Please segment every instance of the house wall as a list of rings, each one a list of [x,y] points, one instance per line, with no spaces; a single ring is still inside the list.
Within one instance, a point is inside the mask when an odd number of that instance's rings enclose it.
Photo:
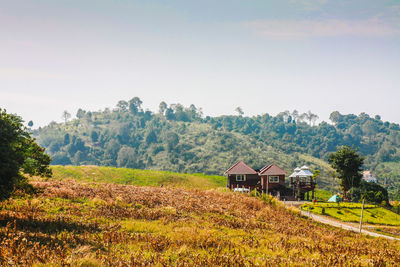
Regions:
[[[268,191],[277,187],[285,186],[285,175],[265,175],[261,176],[262,185],[262,189],[265,191],[266,191],[268,187]],[[279,178],[279,182],[277,183],[270,183],[269,180],[269,176],[278,176]]]
[[[232,174],[228,176],[228,187],[231,189],[239,187],[251,188],[251,190],[255,188],[256,187],[261,187],[260,178],[261,177],[257,175],[259,174],[247,174],[246,176],[246,180],[244,181],[236,181],[236,175],[234,174]]]

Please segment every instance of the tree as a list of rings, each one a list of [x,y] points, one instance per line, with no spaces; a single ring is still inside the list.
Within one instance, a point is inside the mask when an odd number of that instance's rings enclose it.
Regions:
[[[372,182],[361,181],[359,187],[354,187],[349,191],[349,195],[351,196],[352,201],[358,202],[362,200],[363,197],[366,201],[378,204],[388,204],[389,199],[387,190],[383,187],[382,186]]]
[[[23,123],[22,119],[18,115],[9,114],[4,110],[0,109],[0,194],[0,200],[8,198],[15,189],[24,187],[28,185],[26,177],[21,174],[36,175],[51,176],[51,171],[49,167],[51,159],[48,155],[44,153],[44,148],[40,147],[30,135]]]
[[[313,182],[317,182],[317,180],[320,176],[320,170],[317,170],[317,169],[313,171],[313,174],[312,179],[315,181]]]
[[[92,130],[91,134],[91,138],[92,142],[97,142],[98,140],[99,135],[97,131],[93,130]]]
[[[66,124],[67,122],[71,117],[71,114],[66,110],[62,113],[62,117],[61,117],[65,122]]]
[[[141,112],[141,104],[143,103],[140,99],[139,97],[136,97],[132,98],[129,102],[129,110],[130,110],[132,114],[137,114],[140,110]]]
[[[352,147],[347,146],[343,146],[335,152],[329,155],[329,162],[334,170],[335,169],[339,179],[341,180],[340,183],[341,187],[344,193],[346,197],[349,189],[353,187],[358,187],[360,183],[362,177],[361,170],[364,161],[364,157],[358,154],[357,150]]]
[[[31,119],[28,123],[28,127],[32,127],[34,124],[32,120]]]
[[[337,111],[335,111],[331,113],[329,118],[332,122],[335,126],[336,125],[342,120],[343,116],[344,115],[342,115]]]
[[[84,117],[86,112],[86,111],[80,108],[79,108],[77,112],[76,117],[80,119]]]
[[[243,116],[244,113],[241,107],[237,107],[235,110],[238,114],[239,116]]]
[[[127,111],[127,109],[129,105],[127,101],[121,100],[116,104],[118,105],[116,105],[119,110],[119,111],[123,112]]]
[[[297,120],[299,117],[299,112],[297,110],[293,110],[292,114],[291,115],[294,121],[297,122]]]
[[[165,111],[167,110],[168,106],[166,103],[167,102],[162,101],[159,105],[159,113],[163,115],[164,115]]]
[[[301,120],[306,120],[308,121],[310,126],[314,125],[315,121],[320,117],[318,115],[314,114],[309,110],[307,113],[304,113],[300,115]]]

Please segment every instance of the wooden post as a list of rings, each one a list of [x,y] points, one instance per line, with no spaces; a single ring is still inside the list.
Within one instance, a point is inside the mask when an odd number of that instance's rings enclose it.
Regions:
[[[268,195],[269,183],[269,176],[266,176],[266,181],[267,179],[266,184],[266,192]]]
[[[363,215],[364,203],[364,199],[363,197],[362,206],[361,215],[360,220],[359,231],[361,234],[362,229],[362,225]]]
[[[264,192],[265,187],[264,184],[264,176],[261,176],[261,183],[262,191]]]

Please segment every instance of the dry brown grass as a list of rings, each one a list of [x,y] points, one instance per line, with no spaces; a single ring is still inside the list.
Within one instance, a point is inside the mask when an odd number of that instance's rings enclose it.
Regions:
[[[380,266],[400,264],[400,242],[381,239],[369,238],[318,224],[310,221],[277,205],[271,205],[258,199],[242,194],[190,189],[141,187],[106,184],[84,184],[72,181],[36,181],[35,186],[43,189],[42,193],[35,198],[11,199],[0,204],[0,266],[41,264],[94,266],[99,265],[119,266],[176,265],[224,266],[231,265],[241,266],[264,265],[362,265]]]

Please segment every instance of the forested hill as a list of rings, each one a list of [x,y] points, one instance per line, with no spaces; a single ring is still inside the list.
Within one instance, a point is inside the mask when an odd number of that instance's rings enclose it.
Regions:
[[[76,115],[76,119],[59,124],[54,122],[33,132],[39,142],[53,158],[53,164],[96,165],[189,172],[201,172],[209,174],[221,174],[231,164],[240,159],[255,167],[261,167],[267,163],[275,162],[289,172],[297,165],[308,164],[312,167],[321,169],[324,175],[328,176],[329,168],[325,161],[331,151],[335,151],[337,146],[352,145],[359,147],[359,151],[366,156],[366,168],[374,170],[377,176],[386,179],[386,183],[393,185],[397,179],[398,171],[394,162],[400,162],[400,128],[398,124],[383,122],[379,116],[371,117],[364,113],[357,115],[343,115],[336,111],[330,115],[331,123],[324,122],[314,125],[317,116],[309,112],[301,115],[296,111],[279,113],[276,117],[266,114],[250,117],[244,116],[238,107],[236,116],[203,117],[201,110],[192,105],[188,108],[179,104],[171,105],[162,102],[157,113],[142,110],[142,101],[136,97],[128,101],[119,101],[115,108],[96,112],[79,110]]]

